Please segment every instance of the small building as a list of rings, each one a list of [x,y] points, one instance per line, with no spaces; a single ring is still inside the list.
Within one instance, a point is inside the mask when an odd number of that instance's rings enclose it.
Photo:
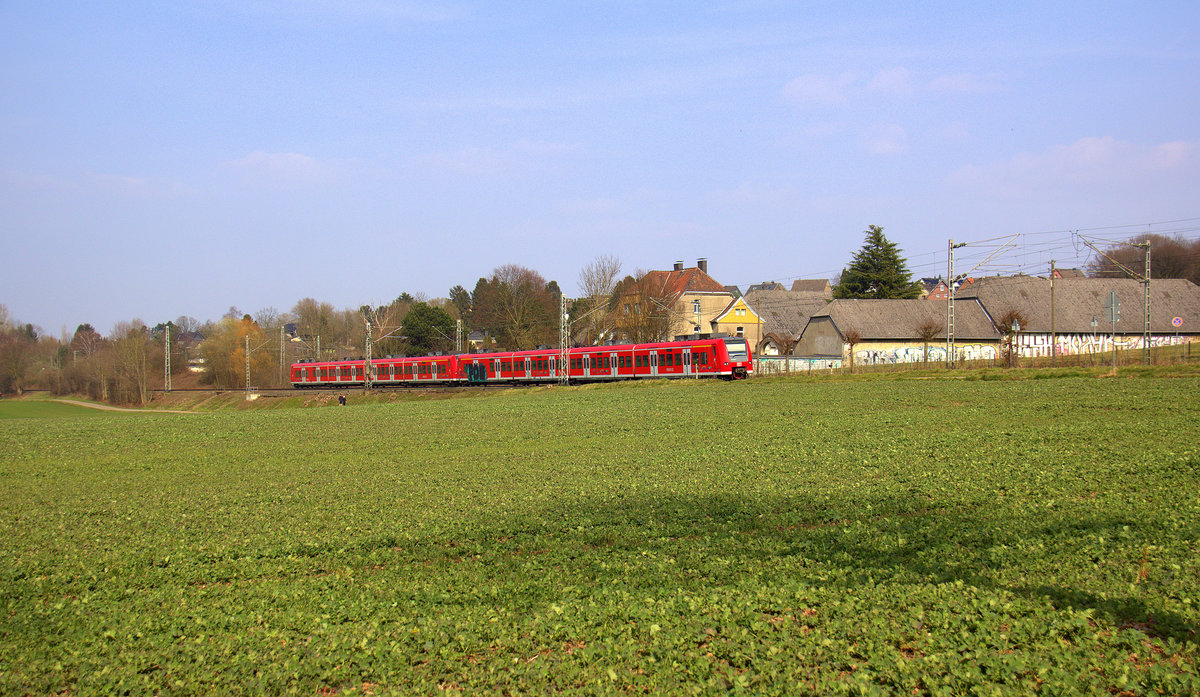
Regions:
[[[1146,342],[1146,286],[1136,279],[1072,277],[1055,278],[1053,285],[1054,300],[1052,311],[1050,279],[1030,276],[979,277],[971,287],[958,291],[955,298],[978,300],[994,323],[1010,313],[1022,319],[1017,337],[1017,356],[1022,357],[1042,357],[1100,353],[1112,350],[1114,336],[1118,350],[1142,350]],[[1185,279],[1151,279],[1149,299],[1150,320],[1149,333],[1151,347],[1169,346],[1200,340],[1200,287]],[[1115,293],[1120,309],[1118,322],[1106,322],[1105,305],[1111,293]]]
[[[816,360],[852,360],[854,365],[894,363],[946,362],[946,315],[944,306],[918,299],[838,299],[811,317],[798,337],[793,356]],[[955,348],[957,360],[995,359],[998,355],[1000,335],[978,300],[966,300],[955,304]]]
[[[623,287],[618,286],[616,306],[619,316],[646,317],[654,314],[661,321],[647,323],[653,336],[627,336],[636,333],[624,329],[625,339],[640,340],[667,339],[677,336],[691,336],[706,333],[713,320],[730,308],[731,302],[736,299],[730,291],[708,274],[708,261],[700,258],[695,267],[685,268],[682,261],[677,261],[671,271],[650,271],[638,279],[633,279]],[[618,333],[623,322],[618,319]]]
[[[828,300],[832,300],[832,288],[828,279],[797,279],[792,282],[791,291],[794,293],[801,293],[812,294]]]
[[[748,294],[758,291],[782,291],[787,289],[782,284],[774,281],[769,281],[750,285],[747,290],[747,294]]]
[[[748,305],[745,298],[735,298],[709,322],[712,334],[722,333],[731,336],[747,338],[751,347],[758,347],[763,337],[763,322],[756,312]]]
[[[745,298],[748,305],[762,321],[762,338],[754,351],[756,355],[785,355],[790,353],[796,338],[804,327],[811,315],[824,309],[829,301],[818,293],[810,291],[765,290],[747,294]],[[770,345],[763,343],[771,336],[775,336]]]

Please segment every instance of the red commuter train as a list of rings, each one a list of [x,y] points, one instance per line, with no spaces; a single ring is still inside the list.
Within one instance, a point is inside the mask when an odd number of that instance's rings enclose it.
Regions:
[[[689,378],[712,377],[742,379],[752,375],[753,365],[749,346],[745,338],[722,337],[668,342],[571,348],[567,352],[566,378],[571,383],[653,378]],[[460,385],[553,383],[560,380],[560,351],[554,348],[526,351],[372,359],[370,385],[375,386]],[[302,362],[291,365],[290,378],[293,388],[363,387],[367,384],[365,360]]]

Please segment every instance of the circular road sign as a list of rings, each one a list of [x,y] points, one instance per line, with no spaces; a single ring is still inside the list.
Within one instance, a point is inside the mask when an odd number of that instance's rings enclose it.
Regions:
[[[1181,317],[1174,317],[1172,320],[1172,326],[1177,328],[1181,327],[1183,321]]]

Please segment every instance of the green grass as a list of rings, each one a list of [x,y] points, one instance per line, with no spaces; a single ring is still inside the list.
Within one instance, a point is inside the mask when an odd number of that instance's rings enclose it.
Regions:
[[[87,417],[99,415],[102,411],[86,407],[37,399],[21,399],[5,398],[0,400],[0,419],[46,419]]]
[[[1017,381],[772,379],[733,383],[651,383],[505,392],[479,397],[328,408],[5,421],[1,424],[0,693],[431,693],[628,692],[796,694],[1186,694],[1197,692],[1200,567],[1200,378],[1113,379],[1080,376]]]

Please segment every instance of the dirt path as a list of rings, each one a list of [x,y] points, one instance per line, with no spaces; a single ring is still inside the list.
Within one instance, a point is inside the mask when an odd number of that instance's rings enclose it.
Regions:
[[[193,414],[201,412],[190,411],[161,409],[146,409],[124,408],[101,404],[91,403],[67,399],[56,399],[49,400],[52,401],[90,408],[109,411],[148,413],[162,413]]]

